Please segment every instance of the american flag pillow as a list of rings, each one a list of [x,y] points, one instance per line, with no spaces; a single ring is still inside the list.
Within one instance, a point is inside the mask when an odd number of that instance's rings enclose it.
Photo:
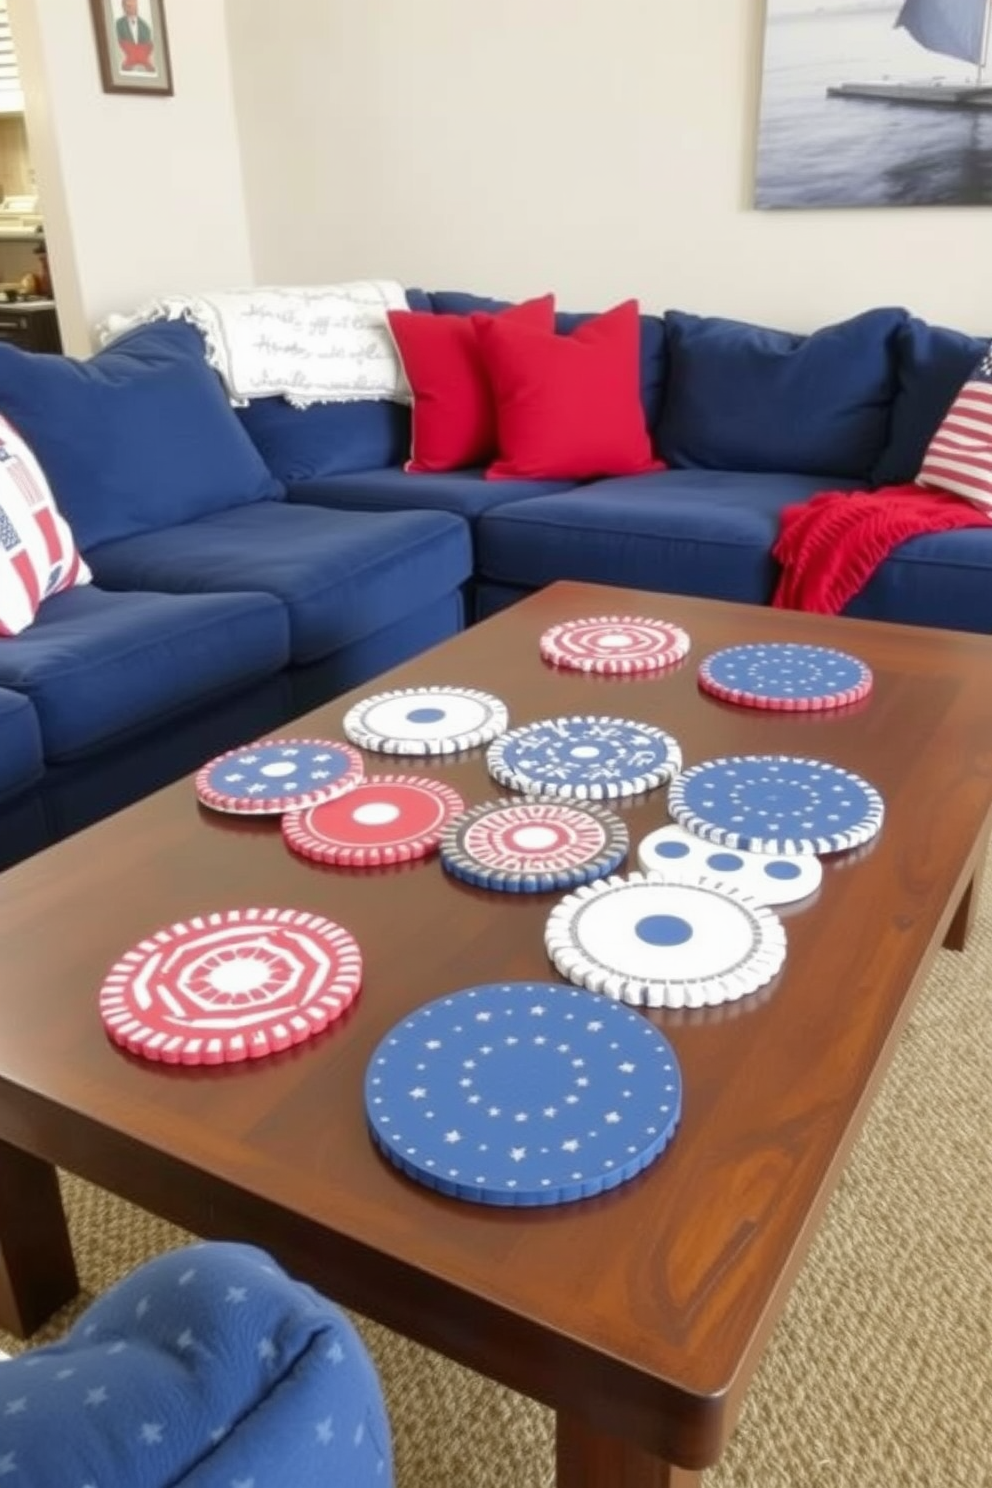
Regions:
[[[0,636],[16,636],[31,624],[43,599],[72,585],[90,583],[92,574],[78,552],[69,526],[58,511],[41,466],[16,430],[0,415]]]
[[[992,344],[982,359],[969,375],[927,447],[916,483],[959,495],[983,509],[992,507]]]

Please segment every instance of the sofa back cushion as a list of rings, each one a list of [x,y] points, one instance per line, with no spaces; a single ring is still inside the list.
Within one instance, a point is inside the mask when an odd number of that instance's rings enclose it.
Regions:
[[[305,408],[294,407],[283,397],[256,398],[234,411],[274,477],[287,484],[401,464],[409,452],[411,439],[411,413],[410,406],[382,399],[313,404]]]
[[[760,472],[803,473],[867,481],[885,443],[896,382],[896,341],[908,317],[904,310],[884,308],[870,311],[803,336],[740,322],[673,311],[665,313],[668,365],[664,405],[655,440],[660,454],[674,466]]]
[[[261,499],[279,499],[285,494],[240,424],[215,373],[206,363],[201,335],[188,323],[161,321],[137,327],[87,360],[26,352],[0,342],[0,408],[31,445],[82,551],[106,541],[179,524],[223,509]]]
[[[872,470],[872,481],[875,486],[905,483],[914,480],[920,470],[928,445],[963,384],[988,347],[988,338],[974,337],[955,330],[930,325],[921,319],[911,316],[897,334],[897,389],[891,412],[888,440]]]

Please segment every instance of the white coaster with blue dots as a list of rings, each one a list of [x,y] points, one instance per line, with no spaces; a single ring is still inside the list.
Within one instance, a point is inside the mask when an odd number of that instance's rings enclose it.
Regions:
[[[401,689],[373,695],[354,705],[343,719],[343,730],[352,743],[371,751],[400,755],[425,756],[446,755],[471,749],[490,742],[507,729],[509,718],[507,707],[499,698],[472,688],[432,686]]]
[[[760,854],[725,847],[706,841],[674,824],[653,831],[641,841],[637,849],[638,865],[643,872],[675,872],[681,875],[701,874],[719,877],[764,905],[781,905],[793,903],[806,898],[817,890],[822,880],[823,871],[820,859],[811,855],[790,857]]]

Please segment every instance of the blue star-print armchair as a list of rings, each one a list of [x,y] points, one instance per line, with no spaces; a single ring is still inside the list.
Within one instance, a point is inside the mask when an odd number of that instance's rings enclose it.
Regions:
[[[167,1253],[145,1264],[95,1302],[61,1341],[0,1363],[0,1488],[238,1488],[389,1488],[393,1481],[389,1424],[378,1378],[361,1340],[345,1313],[309,1288],[291,1280],[264,1252],[245,1245],[211,1242]]]

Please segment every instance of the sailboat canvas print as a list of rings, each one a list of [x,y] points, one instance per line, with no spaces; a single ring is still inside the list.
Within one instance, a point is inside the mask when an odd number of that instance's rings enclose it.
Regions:
[[[992,30],[992,0],[767,0],[754,204],[761,208],[974,205],[992,204],[992,67],[988,66]]]

